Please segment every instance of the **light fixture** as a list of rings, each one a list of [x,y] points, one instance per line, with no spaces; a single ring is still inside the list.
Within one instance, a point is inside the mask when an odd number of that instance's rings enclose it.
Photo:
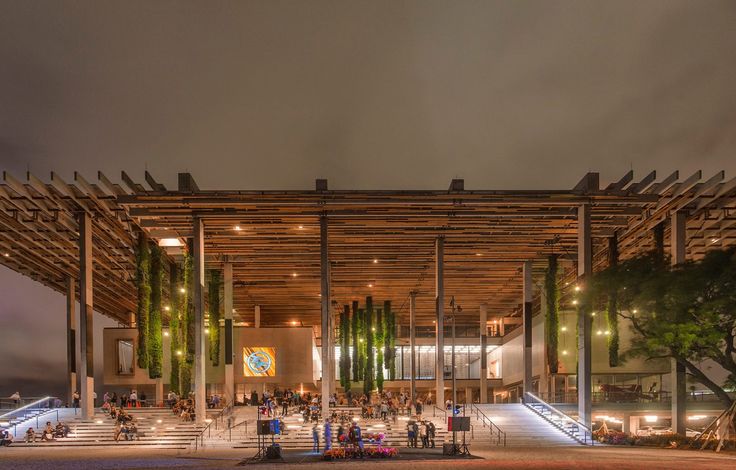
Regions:
[[[295,272],[293,272],[292,275],[292,277],[297,277],[297,273]]]
[[[364,342],[364,339],[363,338],[359,338],[359,342],[362,342],[360,343]]]
[[[591,316],[594,317],[596,316],[596,312],[591,312]]]
[[[180,247],[184,245],[184,243],[178,238],[163,238],[159,240],[158,245],[160,247]]]
[[[638,310],[637,309],[633,309],[632,313],[636,314],[637,312],[638,314]]]
[[[608,330],[607,329],[604,333],[604,335],[610,335],[610,331]]]
[[[577,299],[574,299],[572,302],[573,305],[577,305],[578,303]]]
[[[645,422],[650,423],[652,423],[657,422],[658,418],[658,416],[654,415],[646,415],[648,416],[644,416]]]
[[[368,284],[369,289],[370,288],[373,288],[373,284]]]
[[[291,325],[294,326],[298,325],[297,324],[297,321],[291,321]]]
[[[578,292],[582,289],[581,288],[579,285],[576,285],[574,288],[575,291]]]
[[[475,253],[475,256],[482,256],[482,254],[480,253]]]
[[[234,307],[232,310],[232,313],[236,313],[236,309]]]
[[[235,231],[241,231],[242,229],[239,225],[235,225],[234,228]]]
[[[373,263],[376,264],[378,263],[378,259],[373,259]]]
[[[182,293],[186,293],[186,289],[182,287],[181,289],[180,287],[180,292]]]
[[[562,326],[561,329],[562,333],[563,332],[567,331],[567,327],[566,326]]]
[[[377,330],[375,329],[377,328],[373,327],[370,329],[374,332]]]
[[[304,228],[303,225],[299,225],[298,228],[299,230],[300,228],[300,230]]]
[[[166,311],[170,311],[170,306],[166,305],[168,306],[164,306],[164,310]]]
[[[9,257],[11,255],[7,252],[6,252],[2,255],[5,257]]]
[[[596,334],[599,335],[599,336],[603,334],[602,330],[598,330]]]
[[[182,355],[182,351],[181,350],[177,350],[176,352],[177,356],[181,356]]]
[[[164,331],[163,334],[163,335],[167,337],[169,336],[169,332],[168,331]]]
[[[717,238],[712,238],[711,241],[712,244],[714,244],[718,242],[720,240]]]
[[[562,353],[562,355],[566,355],[568,354],[567,350],[563,350]]]
[[[204,331],[205,334],[209,334],[209,328],[205,328]]]

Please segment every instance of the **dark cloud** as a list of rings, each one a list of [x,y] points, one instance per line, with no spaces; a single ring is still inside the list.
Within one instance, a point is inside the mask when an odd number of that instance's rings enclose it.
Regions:
[[[641,175],[654,168],[662,175],[672,170],[736,173],[736,3],[729,1],[393,1],[147,1],[58,1],[6,0],[0,3],[0,167],[18,172],[30,169],[44,177],[53,169],[67,176],[79,169],[93,181],[98,168],[117,180],[120,169],[140,178],[145,167],[170,187],[175,185],[176,171],[190,170],[203,188],[311,188],[315,177],[328,177],[332,188],[445,188],[452,177],[464,177],[468,188],[571,187],[586,170],[601,170],[604,180],[616,179],[632,167]],[[46,322],[52,313],[34,310],[37,300],[13,288],[6,294],[20,298],[11,318],[33,310],[36,323]],[[29,286],[7,273],[2,274],[5,283]],[[1,342],[13,342],[3,328]],[[52,332],[41,342],[58,341]],[[34,339],[27,329],[17,335]]]

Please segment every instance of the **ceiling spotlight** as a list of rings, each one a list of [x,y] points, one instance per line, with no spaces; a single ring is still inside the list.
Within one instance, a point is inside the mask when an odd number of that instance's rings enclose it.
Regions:
[[[163,334],[163,335],[167,337],[169,336],[169,332],[168,331],[164,331]]]
[[[300,230],[304,228],[303,225],[299,225],[298,228],[299,230],[300,228]]]
[[[291,321],[291,325],[294,326],[298,325],[297,324],[297,321]]]
[[[373,263],[376,264],[378,263],[378,259],[373,259]]]
[[[369,289],[370,288],[373,288],[373,284],[368,284]]]
[[[599,330],[595,333],[600,336],[601,335],[604,333],[600,330]]]
[[[596,312],[591,312],[591,316],[594,317],[596,316]]]
[[[567,327],[566,326],[562,326],[561,329],[562,333],[563,332],[567,331]]]
[[[178,247],[183,246],[184,243],[178,238],[162,238],[158,243],[159,248],[160,247]]]
[[[711,241],[712,244],[714,244],[718,242],[719,240],[719,238],[712,238]]]
[[[5,257],[9,257],[11,255],[7,252],[6,252],[2,255]]]
[[[297,273],[295,272],[293,272],[292,275],[292,277],[297,277]]]
[[[573,305],[577,305],[578,303],[577,299],[574,299],[572,302]]]
[[[562,353],[562,355],[566,355],[569,353],[565,350],[563,350]]]
[[[170,307],[167,305],[168,306],[164,306],[164,310],[166,311],[170,311]]]
[[[632,312],[633,313],[635,314],[639,312],[638,311],[637,309],[633,309]]]
[[[179,357],[180,356],[182,355],[182,351],[181,350],[177,350],[176,353]]]
[[[578,292],[582,289],[581,288],[579,285],[576,285],[574,288],[575,291]]]
[[[604,333],[604,335],[610,335],[610,331],[608,330],[607,329]]]
[[[182,287],[181,289],[180,287],[180,292],[182,293],[186,293],[186,289]]]
[[[234,228],[235,231],[241,231],[242,229],[239,225],[235,225]]]
[[[482,254],[480,253],[475,253],[475,256],[482,256]]]
[[[204,331],[205,334],[209,334],[209,328],[205,328]]]

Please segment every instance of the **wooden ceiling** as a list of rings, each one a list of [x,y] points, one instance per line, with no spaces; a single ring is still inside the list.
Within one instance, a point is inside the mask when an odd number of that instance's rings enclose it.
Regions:
[[[309,326],[320,323],[319,217],[328,218],[331,295],[336,307],[372,295],[375,301],[391,300],[403,323],[408,321],[408,296],[412,290],[417,291],[418,324],[431,324],[434,317],[435,239],[445,239],[445,302],[454,296],[463,309],[459,323],[477,323],[480,303],[488,303],[489,317],[515,315],[522,300],[520,267],[525,260],[534,260],[535,283],[541,285],[547,254],[561,254],[567,282],[574,280],[577,237],[576,207],[590,203],[596,267],[604,266],[609,237],[616,233],[623,258],[653,247],[652,229],[675,210],[687,211],[688,257],[695,260],[710,248],[733,244],[736,239],[736,180],[725,181],[722,171],[704,182],[699,172],[681,181],[677,172],[658,182],[653,172],[635,183],[631,172],[602,189],[596,173],[588,173],[572,190],[466,191],[461,180],[454,180],[445,191],[334,191],[326,189],[326,181],[318,180],[317,189],[308,191],[244,191],[200,190],[190,175],[180,173],[178,190],[169,191],[146,172],[146,187],[122,173],[122,184],[114,184],[100,172],[94,185],[77,173],[72,184],[64,182],[54,173],[46,184],[29,173],[23,183],[5,172],[0,189],[0,243],[1,263],[63,293],[67,275],[78,280],[77,227],[75,213],[83,210],[94,214],[95,309],[124,323],[135,309],[134,266],[134,239],[140,229],[154,239],[191,237],[192,215],[205,218],[206,269],[219,269],[226,259],[234,263],[234,306],[240,321],[252,323],[255,304],[261,306],[262,324],[283,325],[295,320]],[[180,249],[168,249],[172,263],[180,257]]]

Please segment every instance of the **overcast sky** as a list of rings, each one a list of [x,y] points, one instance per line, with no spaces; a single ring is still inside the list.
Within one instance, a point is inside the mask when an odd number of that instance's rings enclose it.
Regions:
[[[315,177],[329,178],[330,188],[446,188],[453,177],[465,177],[467,188],[570,188],[588,170],[600,171],[604,182],[617,179],[632,167],[640,177],[654,168],[661,177],[677,168],[682,176],[703,168],[706,177],[723,168],[729,177],[736,176],[736,1],[450,1],[278,2],[62,1],[0,0],[0,168],[22,174],[27,168],[46,180],[51,169],[69,178],[76,169],[94,181],[98,169],[117,181],[122,169],[141,181],[145,167],[172,188],[178,171],[190,170],[202,188],[260,189],[313,188]],[[0,395],[16,388],[5,381],[64,368],[64,299],[5,269],[0,269],[0,357],[13,357],[0,368]],[[19,349],[31,349],[18,359]]]

